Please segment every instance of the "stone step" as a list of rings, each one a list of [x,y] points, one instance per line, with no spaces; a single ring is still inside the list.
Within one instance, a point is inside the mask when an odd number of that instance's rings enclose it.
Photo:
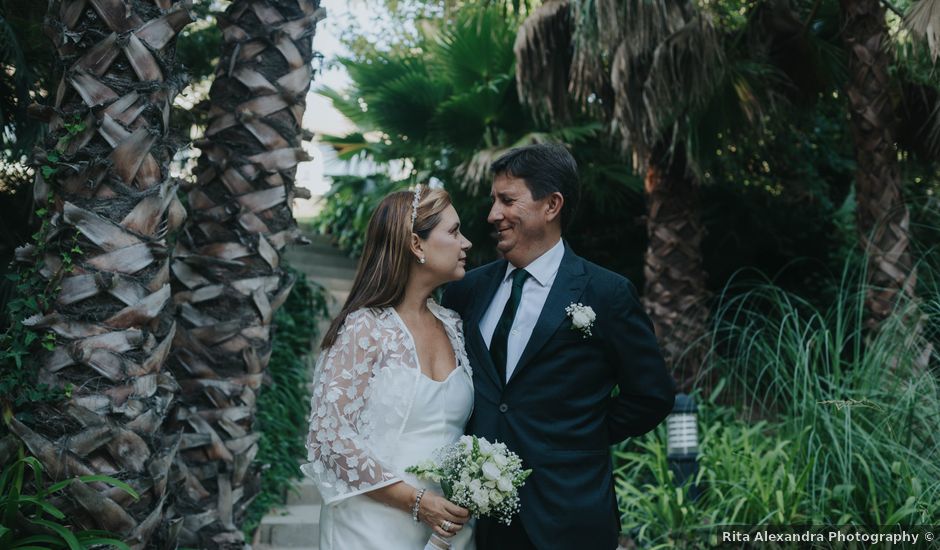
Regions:
[[[285,249],[285,255],[289,261],[302,261],[306,260],[310,261],[315,259],[325,265],[341,267],[346,267],[354,270],[357,265],[357,260],[335,250],[331,251],[327,251],[312,249],[306,246],[290,246]]]
[[[272,510],[261,522],[259,542],[266,545],[294,548],[306,548],[316,544],[319,538],[319,523],[320,505],[296,505]]]
[[[338,292],[347,294],[352,288],[353,282],[352,278],[334,277],[330,277],[320,276],[315,274],[305,273],[309,280],[313,281],[323,286],[332,293]]]
[[[298,250],[303,250],[319,252],[332,256],[337,256],[345,258],[349,256],[345,252],[335,245],[331,239],[325,239],[316,235],[305,233],[304,236],[310,242],[306,243],[291,243],[287,247]]]
[[[289,490],[287,500],[287,505],[318,505],[323,503],[322,498],[314,482],[309,477],[304,477]]]
[[[346,301],[350,293],[350,290],[331,290],[331,295],[334,299],[333,306],[332,304],[330,310],[333,315],[338,313],[342,306]]]
[[[334,266],[326,265],[320,262],[315,258],[306,259],[299,261],[289,261],[293,267],[305,273],[311,278],[315,280],[320,277],[326,278],[347,279],[353,280],[356,271],[345,266]]]

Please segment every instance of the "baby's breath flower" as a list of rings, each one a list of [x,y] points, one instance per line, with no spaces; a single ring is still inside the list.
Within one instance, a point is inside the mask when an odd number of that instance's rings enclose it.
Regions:
[[[437,451],[434,459],[405,469],[419,477],[441,483],[447,498],[456,504],[466,508],[476,517],[493,517],[505,525],[509,525],[513,516],[519,511],[518,489],[523,485],[532,470],[523,470],[521,459],[499,442],[491,443],[485,439],[474,436],[462,436],[458,441]]]

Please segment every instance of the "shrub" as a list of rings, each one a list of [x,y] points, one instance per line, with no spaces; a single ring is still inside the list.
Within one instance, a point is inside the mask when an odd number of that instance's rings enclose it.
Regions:
[[[825,310],[771,285],[762,285],[723,301],[712,337],[712,368],[725,375],[706,403],[701,406],[700,423],[703,432],[697,481],[702,491],[698,500],[690,503],[687,488],[676,489],[667,465],[664,427],[617,451],[617,493],[624,511],[623,525],[640,544],[689,547],[714,543],[716,525],[798,524],[861,525],[929,524],[940,515],[940,389],[930,366],[937,363],[935,325],[928,321],[940,311],[940,293],[925,285],[918,301],[899,305],[899,311],[874,332],[864,330],[864,275],[844,277],[835,303]],[[931,281],[929,266],[920,266]]]
[[[76,530],[69,519],[54,503],[57,494],[73,483],[106,483],[125,491],[136,499],[140,496],[128,485],[112,477],[100,475],[90,475],[71,478],[49,484],[43,476],[43,467],[37,458],[25,455],[20,448],[18,459],[8,464],[3,464],[3,470],[0,474],[0,548],[68,548],[74,550],[106,546],[130,550],[117,534],[98,530]],[[33,475],[27,477],[27,466]]]

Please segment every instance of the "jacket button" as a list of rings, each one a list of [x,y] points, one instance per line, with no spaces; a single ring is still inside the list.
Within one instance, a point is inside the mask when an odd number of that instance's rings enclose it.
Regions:
[[[504,403],[503,403],[499,405],[499,411],[502,413],[506,413],[508,410],[508,405]]]

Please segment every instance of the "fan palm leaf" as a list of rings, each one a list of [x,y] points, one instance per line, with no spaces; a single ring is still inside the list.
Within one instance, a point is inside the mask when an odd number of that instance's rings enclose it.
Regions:
[[[904,19],[905,23],[915,34],[926,42],[932,58],[935,62],[940,59],[940,0],[918,0],[912,4]]]
[[[505,75],[511,73],[515,60],[511,48],[515,35],[515,27],[513,19],[504,17],[492,10],[467,10],[458,14],[454,22],[441,30],[431,43],[430,47],[435,50],[430,56],[436,69],[443,72],[443,78],[456,90],[468,89],[487,84],[494,79],[500,79]]]

